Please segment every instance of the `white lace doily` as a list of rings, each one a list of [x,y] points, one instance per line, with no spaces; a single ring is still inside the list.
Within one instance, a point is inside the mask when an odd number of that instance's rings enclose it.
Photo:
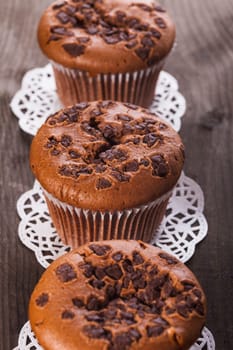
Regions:
[[[10,106],[13,112],[19,119],[19,124],[20,128],[31,135],[35,135],[38,129],[48,116],[54,113],[62,107],[57,95],[53,72],[51,64],[49,64],[44,67],[33,69],[27,72],[23,78],[21,89],[16,93],[11,102]],[[171,123],[175,130],[179,132],[181,125],[181,119],[185,112],[186,108],[186,103],[184,98],[178,91],[178,85],[177,81],[173,76],[166,72],[162,71],[160,74],[153,103],[150,109],[159,116]]]
[[[12,350],[43,350],[43,349],[38,343],[31,329],[31,327],[29,321],[23,326],[23,327],[20,332],[18,343],[18,346]],[[215,342],[213,336],[209,330],[205,327],[204,327],[201,334],[200,338],[197,341],[189,350],[215,350]]]
[[[196,182],[182,174],[174,191],[169,203],[166,215],[159,228],[152,243],[171,253],[184,262],[190,259],[194,253],[196,244],[202,240],[207,234],[207,222],[203,214],[204,204],[204,199],[202,190]],[[22,195],[17,202],[17,207],[18,213],[21,219],[18,231],[19,236],[24,245],[35,252],[36,257],[39,263],[45,268],[54,260],[65,253],[70,248],[63,245],[52,224],[42,192],[38,182],[35,182],[34,187]]]

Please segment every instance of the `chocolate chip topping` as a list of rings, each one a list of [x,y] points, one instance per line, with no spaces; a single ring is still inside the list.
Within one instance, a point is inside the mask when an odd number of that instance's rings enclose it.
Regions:
[[[48,303],[49,299],[49,295],[47,293],[43,293],[36,299],[35,303],[36,301],[36,303],[39,307],[43,307]]]
[[[95,204],[100,199],[101,193],[105,193],[107,197],[112,193],[121,192],[122,202],[125,196],[127,201],[123,204],[124,208],[130,208],[145,204],[168,192],[177,181],[179,169],[183,164],[183,150],[180,146],[181,142],[177,134],[168,125],[161,122],[158,118],[147,110],[132,104],[107,101],[97,101],[99,102],[80,103],[62,110],[48,118],[39,137],[42,137],[43,150],[39,157],[43,157],[43,162],[48,158],[48,176],[43,181],[43,187],[49,194],[54,192],[49,187],[56,183],[56,192],[55,197],[66,203],[91,209],[92,205],[96,205],[96,210],[108,210],[111,205],[115,205],[114,201],[109,199],[105,207],[101,207],[101,203]],[[141,190],[139,192],[139,198],[135,195],[134,186],[140,183]],[[166,178],[164,184],[157,186],[159,181],[155,177]],[[92,203],[89,207],[85,203],[89,198]],[[39,163],[38,154],[32,162]],[[70,199],[76,203],[70,203]],[[101,197],[105,201],[105,196]],[[130,203],[133,199],[134,203]]]
[[[83,45],[81,45],[73,43],[67,43],[62,45],[65,51],[69,53],[71,56],[76,57],[80,56],[80,55],[84,54],[85,48],[85,46]]]
[[[74,36],[72,42],[66,43],[62,42],[63,49],[72,57],[78,57],[84,54],[86,48],[92,40],[91,36],[97,36],[103,40],[107,45],[114,46],[120,44],[136,54],[143,62],[148,63],[154,53],[154,48],[157,39],[158,41],[163,33],[157,31],[158,35],[153,35],[152,30],[161,29],[161,32],[167,28],[167,19],[163,17],[163,8],[159,6],[151,6],[141,3],[137,4],[131,3],[125,10],[108,11],[102,1],[96,0],[87,3],[83,0],[76,1],[70,0],[55,3],[51,8],[57,22],[56,27],[64,28],[54,32],[54,27],[50,28],[51,34],[47,41],[47,45],[54,41],[62,40],[67,36]],[[75,29],[85,31],[90,37],[84,38],[79,37]],[[137,16],[134,11],[138,12]]]
[[[168,174],[169,168],[168,170],[168,165],[167,165],[163,156],[159,155],[154,155],[156,156],[152,156],[151,158],[153,170],[152,174],[155,176],[164,177]]]
[[[62,313],[61,318],[64,319],[72,319],[76,316],[75,315],[72,311],[68,310],[64,310]]]
[[[56,268],[55,272],[59,280],[64,283],[69,282],[77,278],[77,276],[76,272],[73,267],[69,264],[67,263],[65,263]]]
[[[94,338],[100,348],[103,344],[107,349],[118,350],[128,350],[130,346],[139,347],[141,338],[150,338],[150,342],[156,347],[160,338],[170,333],[175,334],[179,330],[180,339],[186,339],[187,335],[185,329],[187,324],[193,327],[194,337],[201,330],[205,317],[205,300],[203,292],[195,279],[185,266],[167,253],[141,242],[131,241],[125,241],[125,244],[118,241],[94,242],[68,254],[55,270],[56,274],[60,276],[62,271],[68,271],[69,279],[76,275],[76,284],[68,287],[58,288],[58,279],[54,277],[53,269],[49,269],[49,281],[43,278],[38,293],[32,300],[38,311],[32,315],[38,316],[38,312],[54,312],[60,319],[61,324],[74,323],[78,333],[82,334],[83,341],[88,343]],[[48,282],[52,283],[53,293],[50,301],[48,292],[40,292],[45,288],[50,291]],[[49,332],[49,327],[45,313],[38,317],[43,320],[44,326]],[[190,339],[187,347],[196,339]],[[57,300],[62,301],[60,305]],[[170,262],[176,260],[174,264]],[[32,326],[34,321],[32,317]]]
[[[106,245],[92,244],[90,245],[89,246],[89,247],[96,255],[101,256],[105,255],[105,254],[111,250],[111,247]]]

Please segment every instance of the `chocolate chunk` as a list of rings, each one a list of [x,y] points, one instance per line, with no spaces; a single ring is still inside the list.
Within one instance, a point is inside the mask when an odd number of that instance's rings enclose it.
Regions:
[[[70,146],[72,142],[72,138],[68,135],[63,135],[61,139],[61,143],[64,147],[68,147]]]
[[[66,1],[57,1],[52,7],[53,11],[54,10],[58,9],[62,7],[66,4]]]
[[[166,260],[169,265],[173,265],[178,263],[178,260],[174,257],[173,257],[168,254],[162,252],[158,254],[160,258],[164,259],[165,260]]]
[[[105,286],[105,282],[104,281],[93,279],[95,280],[91,280],[89,283],[92,287],[97,289],[101,289]]]
[[[183,280],[182,282],[181,280],[181,284],[184,286],[184,290],[187,291],[188,291],[194,288],[195,284],[194,286],[193,282],[187,280]]]
[[[116,11],[116,18],[118,22],[123,23],[126,17],[126,14],[122,11],[118,11],[120,10]]]
[[[111,278],[115,280],[117,280],[121,278],[123,274],[121,269],[118,264],[114,264],[109,266],[105,269],[106,274]]]
[[[146,327],[148,337],[157,337],[163,333],[165,329],[161,326],[147,326],[147,329]]]
[[[79,37],[77,38],[79,42],[79,43],[83,43],[84,44],[90,41],[90,38],[88,37]]]
[[[71,265],[67,263],[64,263],[62,264],[56,268],[55,272],[57,276],[60,281],[65,283],[73,280],[77,278],[77,274],[72,265]]]
[[[48,138],[48,141],[45,146],[47,148],[51,148],[57,145],[58,145],[58,140],[53,136],[52,136]]]
[[[140,59],[144,61],[148,58],[150,51],[150,49],[146,47],[142,46],[138,48],[135,51],[135,52]]]
[[[51,33],[54,34],[65,36],[72,36],[75,34],[71,31],[70,31],[63,27],[59,27],[57,26],[52,28],[51,29]],[[61,38],[60,36],[59,38]]]
[[[111,176],[115,178],[120,182],[129,182],[130,178],[130,175],[128,175],[124,174],[119,171],[112,171],[111,174]]]
[[[78,110],[83,110],[87,108],[89,105],[89,103],[85,102],[79,102],[81,103],[77,103],[75,106],[75,108],[80,109]]]
[[[165,327],[169,326],[169,324],[165,319],[161,317],[158,317],[152,320],[152,321],[158,324],[158,325],[165,326]]]
[[[102,173],[108,168],[106,166],[102,164],[98,164],[95,169],[96,173]]]
[[[157,39],[160,39],[161,37],[161,33],[157,30],[155,28],[151,28],[150,31],[150,32],[152,36],[153,37]]]
[[[126,123],[123,127],[122,133],[123,135],[132,134],[133,132],[133,126],[129,125],[131,124]]]
[[[122,261],[120,260],[124,257],[123,256],[121,252],[116,252],[118,253],[114,253],[112,256],[112,259],[116,261],[117,262]]]
[[[94,25],[90,25],[86,30],[87,33],[91,35],[97,34],[98,33],[98,29],[97,26]]]
[[[197,298],[201,299],[202,295],[201,291],[199,290],[201,289],[196,288],[195,289],[194,288],[192,292]]]
[[[80,265],[79,263],[79,268],[83,270],[83,272],[84,276],[88,278],[92,276],[94,272],[94,267],[89,263],[81,263]]]
[[[132,19],[128,20],[128,25],[130,28],[134,28],[140,24],[140,21],[136,18],[130,18]]]
[[[130,273],[134,271],[134,269],[132,265],[132,262],[128,259],[126,259],[124,260],[122,265],[124,270]]]
[[[72,311],[68,310],[66,310],[62,312],[61,318],[64,319],[72,319],[76,316],[75,315]]]
[[[134,265],[138,265],[143,264],[144,260],[144,259],[139,252],[135,251],[134,250],[132,254],[133,258],[133,263]]]
[[[124,121],[128,122],[132,120],[132,117],[128,116],[130,115],[124,114],[118,114],[117,117],[118,120]]]
[[[151,157],[152,164],[153,170],[152,175],[161,177],[165,177],[168,173],[169,172],[168,165],[167,165],[163,156],[159,155],[155,155]]]
[[[103,189],[110,188],[112,185],[110,181],[108,179],[104,178],[100,178],[97,180],[96,187],[98,190]]]
[[[101,280],[102,279],[106,276],[105,269],[100,267],[96,267],[94,271],[94,275],[95,275],[97,279]]]
[[[77,10],[75,9],[77,8],[71,5],[67,5],[65,9],[67,10],[65,11],[69,14],[67,15],[72,15],[70,16],[74,15]]]
[[[108,126],[105,126],[103,132],[103,136],[108,139],[110,139],[114,137],[115,135],[116,137],[116,132],[117,132],[115,128],[110,125],[106,125]]]
[[[157,18],[155,18],[154,22],[155,20],[155,23],[160,27],[158,28],[165,29],[167,27],[165,21],[164,22],[163,18],[159,17]]]
[[[160,138],[158,137],[159,136],[153,133],[150,133],[146,135],[143,138],[143,143],[146,143],[148,147],[152,147],[156,142],[160,140]]]
[[[123,279],[123,288],[126,288],[126,290],[129,286],[130,282],[130,278],[127,276],[126,275]]]
[[[85,316],[86,319],[91,322],[103,323],[104,322],[104,318],[97,314],[92,314]]]
[[[173,280],[168,279],[165,283],[162,290],[162,295],[166,298],[171,297],[175,297],[177,294],[178,293],[175,287],[173,286],[172,281]]]
[[[137,40],[133,40],[129,42],[125,45],[126,48],[131,49],[135,47],[138,43],[138,41]]]
[[[77,298],[73,298],[72,301],[73,305],[79,308],[80,308],[84,306],[84,303],[81,299]]]
[[[140,138],[138,137],[136,137],[132,140],[135,145],[139,144],[140,142]]]
[[[73,150],[71,150],[70,149],[69,154],[72,159],[77,159],[81,157],[81,154]]]
[[[84,334],[90,338],[95,338],[97,339],[102,338],[106,339],[111,340],[112,337],[111,332],[99,326],[91,325],[87,325],[83,327],[83,330]]]
[[[132,109],[133,110],[138,110],[139,107],[133,104],[127,102],[123,104],[128,108]]]
[[[188,305],[183,302],[182,302],[176,305],[177,312],[180,313],[178,314],[185,318],[187,318],[189,314],[189,309]]]
[[[106,294],[109,300],[110,300],[114,299],[117,295],[117,292],[115,287],[111,285],[108,285],[106,289]]]
[[[134,161],[128,162],[128,163],[124,165],[123,170],[123,171],[128,172],[135,172],[139,169],[139,165],[137,161],[136,160],[132,160]]]
[[[73,57],[76,57],[81,55],[84,54],[85,48],[85,46],[84,45],[80,45],[73,43],[67,43],[62,45],[65,51]]]
[[[154,9],[153,8],[147,5],[143,4],[137,4],[137,6],[141,8],[141,9],[145,11],[150,12]]]
[[[133,285],[136,290],[140,289],[144,289],[146,286],[146,282],[142,276],[140,276],[140,277],[133,280]]]
[[[154,41],[150,38],[151,37],[147,35],[143,37],[141,41],[141,43],[145,46],[151,48],[149,47],[154,47],[155,45]]]
[[[161,12],[166,12],[166,11],[163,7],[159,5],[155,5],[154,8],[156,11]]]
[[[96,255],[101,256],[105,255],[105,254],[111,250],[111,247],[107,245],[94,244],[90,244],[92,245],[89,245],[89,247]]]
[[[205,312],[204,311],[204,306],[202,302],[201,301],[197,301],[197,302],[195,306],[195,310],[199,315],[204,316]]]
[[[99,154],[99,158],[103,160],[113,160],[114,158],[118,160],[123,161],[127,159],[128,157],[126,151],[122,150],[118,148],[112,148],[108,150]]]
[[[126,311],[121,311],[120,316],[123,320],[124,319],[134,321],[134,314],[130,312]]]
[[[141,165],[145,166],[146,168],[149,164],[149,161],[146,159],[141,159],[140,164]]]
[[[63,24],[65,24],[69,22],[70,21],[70,17],[68,16],[66,12],[62,11],[61,11],[56,14],[56,18]]]
[[[142,337],[140,333],[137,329],[133,328],[130,328],[128,333],[131,338],[131,339],[135,340],[134,339],[137,341]]]
[[[42,293],[35,301],[37,306],[42,307],[43,307],[48,303],[49,299],[49,295],[46,293]]]
[[[61,40],[61,37],[57,36],[53,34],[51,35],[50,36],[47,43],[50,43],[52,41],[56,41]]]
[[[111,309],[107,308],[109,309],[105,310],[103,315],[105,316],[103,317],[109,320],[111,320],[115,318],[117,314],[117,310],[115,309]]]
[[[51,155],[56,156],[60,154],[60,151],[56,149],[54,149],[51,151]]]
[[[86,306],[87,310],[99,310],[101,307],[101,303],[98,299],[97,297],[91,295],[88,299],[87,301],[87,305]]]
[[[107,35],[103,36],[104,41],[108,44],[113,45],[111,44],[115,44],[121,41],[121,39],[120,39],[118,34],[114,34],[116,35],[109,35],[109,36]]]

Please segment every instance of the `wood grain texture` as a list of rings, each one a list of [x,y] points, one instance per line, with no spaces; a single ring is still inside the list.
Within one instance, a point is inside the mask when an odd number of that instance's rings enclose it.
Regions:
[[[200,184],[205,194],[205,212],[209,225],[208,237],[199,245],[195,255],[188,264],[200,280],[206,292],[208,300],[208,313],[207,326],[214,333],[216,341],[216,349],[223,350],[233,349],[233,304],[232,300],[233,278],[233,260],[232,255],[233,247],[232,220],[233,198],[233,32],[233,11],[232,0],[197,0],[193,1],[181,0],[163,0],[162,2],[174,17],[177,25],[177,45],[166,65],[166,70],[174,75],[179,81],[180,89],[186,98],[188,106],[187,112],[183,120],[181,133],[186,147],[186,157],[185,172]],[[16,211],[16,201],[21,193],[31,188],[33,181],[28,162],[28,155],[31,138],[20,131],[16,120],[9,108],[10,100],[19,87],[24,73],[31,68],[46,64],[46,60],[42,55],[36,43],[36,28],[38,19],[42,11],[52,1],[44,0],[39,1],[23,0],[0,0],[0,21],[1,25],[0,40],[0,204],[0,350],[10,350],[17,345],[18,332],[27,319],[27,307],[30,294],[43,270],[36,261],[34,254],[22,245],[17,236],[17,228],[19,221]]]

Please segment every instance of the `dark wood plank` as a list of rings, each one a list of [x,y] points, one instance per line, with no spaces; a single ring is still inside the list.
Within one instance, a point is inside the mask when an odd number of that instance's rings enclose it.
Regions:
[[[233,86],[233,11],[232,0],[197,0],[193,1],[181,0],[163,0],[162,3],[169,9],[177,23],[177,46],[167,61],[165,68],[179,80],[180,88],[186,98],[188,106],[187,112],[183,120],[181,133],[186,147],[186,157],[185,172],[200,184],[205,194],[205,212],[209,225],[208,237],[199,245],[194,256],[188,264],[199,278],[206,292],[208,300],[208,314],[207,325],[215,335],[216,349],[229,350],[233,348],[233,329],[232,325],[233,305],[232,299],[233,273],[232,253],[233,247],[232,223],[233,193],[232,177],[233,173],[233,124],[232,120],[233,108],[232,90]],[[18,219],[16,211],[16,201],[21,193],[31,188],[33,180],[29,167],[28,158],[30,138],[19,130],[16,118],[12,114],[9,108],[9,101],[20,86],[22,76],[28,69],[46,64],[46,60],[42,55],[36,43],[36,29],[39,15],[51,1],[47,0],[36,1],[0,0],[0,21],[1,25],[0,40],[0,163],[0,240],[0,350],[9,350],[17,345],[18,332],[27,319],[27,310],[30,294],[43,270],[36,261],[34,254],[22,245],[17,236]]]

